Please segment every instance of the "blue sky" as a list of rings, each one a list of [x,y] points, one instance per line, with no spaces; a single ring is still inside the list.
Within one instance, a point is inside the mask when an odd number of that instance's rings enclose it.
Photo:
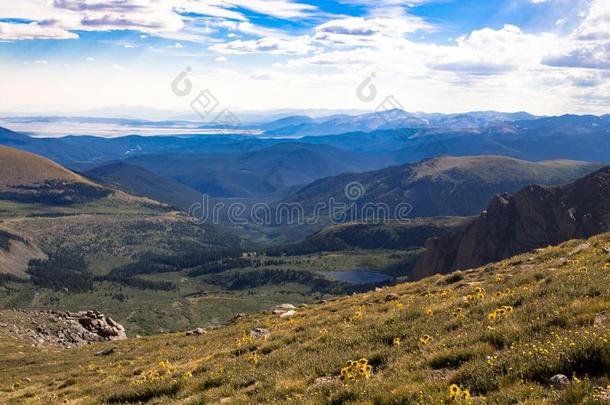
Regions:
[[[407,111],[452,112],[488,109],[508,111],[525,110],[540,114],[579,113],[609,113],[610,98],[610,8],[605,0],[336,0],[332,1],[284,0],[6,0],[0,4],[0,111],[18,112],[75,111],[122,105],[137,105],[180,111],[189,110],[190,100],[174,95],[170,86],[174,78],[189,65],[189,79],[197,90],[208,90],[225,106],[238,109],[314,108],[350,108],[374,110],[384,97],[395,96]],[[359,84],[373,71],[380,99],[365,103],[355,95]]]

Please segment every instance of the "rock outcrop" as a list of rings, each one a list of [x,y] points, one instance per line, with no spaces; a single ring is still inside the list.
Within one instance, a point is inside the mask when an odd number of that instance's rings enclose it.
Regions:
[[[13,338],[29,341],[35,346],[46,346],[73,347],[101,341],[123,340],[127,338],[124,327],[110,318],[99,312],[93,310],[74,312],[19,310],[2,310],[0,314],[0,333]]]
[[[551,187],[529,186],[522,189],[513,196],[506,194],[497,195],[481,215],[457,233],[429,240],[426,245],[427,251],[415,268],[414,277],[419,278],[438,273],[447,273],[457,270],[477,267],[541,247],[558,244],[569,239],[585,238],[610,230],[610,166],[605,168],[567,185]]]

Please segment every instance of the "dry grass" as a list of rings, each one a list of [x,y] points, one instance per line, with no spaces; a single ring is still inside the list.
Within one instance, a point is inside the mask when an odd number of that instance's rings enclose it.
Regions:
[[[364,403],[369,404],[508,403],[602,403],[610,381],[610,255],[602,250],[610,244],[610,234],[605,234],[574,250],[582,241],[571,241],[559,247],[550,247],[483,268],[447,276],[440,276],[298,309],[297,317],[285,320],[269,314],[253,315],[203,335],[170,334],[116,343],[119,352],[107,357],[93,357],[93,353],[116,344],[101,344],[69,350],[37,349],[17,344],[6,337],[0,338],[0,395],[7,403],[175,403],[192,404],[215,403]],[[342,379],[340,373],[348,361],[364,358],[372,368],[370,377]],[[559,372],[571,379],[566,389],[559,391],[549,386],[548,379]],[[249,338],[249,331],[255,327],[269,328],[271,335],[266,339]],[[453,384],[470,399],[450,398],[450,388]],[[386,301],[385,296],[391,292],[399,295],[398,301]],[[498,312],[494,321],[487,316],[503,307],[512,309]]]
[[[29,185],[51,180],[59,180],[69,182],[83,183],[92,185],[93,183],[82,177],[43,157],[19,150],[3,146],[0,146],[0,190],[16,185]]]

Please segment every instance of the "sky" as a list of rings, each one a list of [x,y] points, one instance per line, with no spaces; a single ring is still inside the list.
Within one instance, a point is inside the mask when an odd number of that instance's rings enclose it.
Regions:
[[[114,106],[143,106],[162,110],[189,111],[195,101],[203,108],[201,91],[221,107],[238,110],[303,109],[353,109],[374,110],[391,98],[396,106],[405,110],[448,113],[479,110],[524,111],[544,115],[571,113],[610,114],[610,0],[342,0],[322,1],[300,0],[0,0],[0,112],[30,113],[75,112]]]

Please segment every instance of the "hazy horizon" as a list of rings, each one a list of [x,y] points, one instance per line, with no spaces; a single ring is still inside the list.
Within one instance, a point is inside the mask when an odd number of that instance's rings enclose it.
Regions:
[[[536,115],[605,114],[610,104],[610,47],[609,10],[602,0],[500,0],[492,4],[479,0],[458,1],[282,0],[177,0],[161,4],[143,0],[77,2],[72,0],[42,2],[27,0],[3,2],[0,6],[0,85],[3,89],[0,111],[24,113],[97,109],[120,105],[139,105],[162,110],[187,111],[195,93],[207,89],[223,108],[235,110],[265,110],[295,108],[376,110],[383,97],[394,96],[404,110],[449,113],[457,111],[527,111]],[[193,91],[190,97],[177,96],[171,85],[184,71]],[[374,88],[378,98],[369,102],[357,95],[360,88],[368,91]]]

